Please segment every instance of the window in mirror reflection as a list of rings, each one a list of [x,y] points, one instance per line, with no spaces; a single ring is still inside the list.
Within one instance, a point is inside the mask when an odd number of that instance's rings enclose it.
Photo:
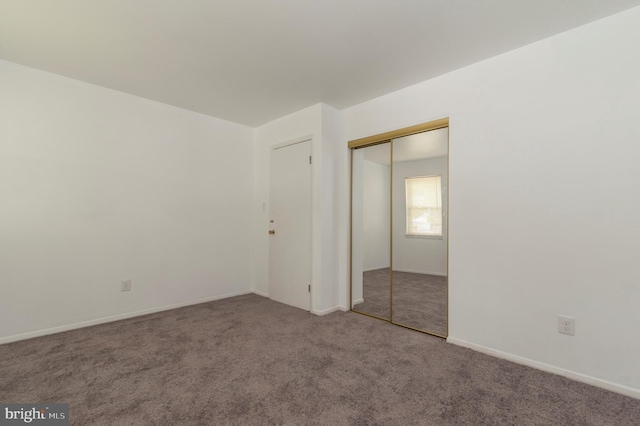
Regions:
[[[441,176],[428,176],[410,177],[405,179],[406,195],[406,236],[427,236],[442,237],[442,199]]]

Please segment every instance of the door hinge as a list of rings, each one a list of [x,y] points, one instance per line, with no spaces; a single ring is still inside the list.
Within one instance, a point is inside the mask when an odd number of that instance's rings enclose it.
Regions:
[[[312,164],[312,156],[309,156],[309,164]]]
[[[311,289],[311,285],[308,285],[308,291],[310,294]]]

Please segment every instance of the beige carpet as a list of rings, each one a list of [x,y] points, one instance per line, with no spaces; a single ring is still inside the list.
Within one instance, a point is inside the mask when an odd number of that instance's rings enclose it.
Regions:
[[[637,425],[640,418],[640,401],[448,344],[444,340],[353,313],[336,312],[321,318],[252,294],[127,320],[0,346],[0,402],[69,402],[71,423],[75,425],[432,425]]]

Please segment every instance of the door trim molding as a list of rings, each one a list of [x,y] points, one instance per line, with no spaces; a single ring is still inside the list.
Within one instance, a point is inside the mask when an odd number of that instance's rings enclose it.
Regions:
[[[307,141],[311,141],[313,148],[313,136],[312,134],[308,134],[303,136],[291,139],[271,145],[269,146],[270,150],[271,151],[288,146],[293,145],[300,143],[306,142]]]

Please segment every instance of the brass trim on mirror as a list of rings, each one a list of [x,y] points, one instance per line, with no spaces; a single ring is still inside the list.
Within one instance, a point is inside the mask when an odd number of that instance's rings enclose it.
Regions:
[[[353,299],[353,169],[354,155],[353,150],[349,150],[350,157],[350,191],[349,198],[350,196],[349,209],[349,279],[349,310],[355,312],[354,308]]]
[[[348,142],[348,148],[357,148],[381,143],[389,141],[393,139],[433,130],[449,127],[449,117],[429,122],[408,127],[375,135],[354,140]]]
[[[382,321],[386,322],[387,323],[391,323],[391,321],[387,318],[382,317],[372,314],[360,311],[354,310],[352,308],[352,312],[356,313],[369,317]],[[416,330],[419,331],[423,331],[421,330]]]
[[[390,156],[389,179],[389,258],[389,322],[393,323],[393,208],[394,204],[393,199],[393,162],[394,142],[392,138],[389,143],[390,147]]]
[[[447,257],[446,255],[447,263],[447,315],[446,328],[446,335],[442,338],[447,338],[449,334],[449,322],[450,314],[449,316],[450,302],[450,273],[449,269],[450,261],[449,263],[450,243],[450,208],[449,210],[450,202],[450,189],[451,185],[450,172],[450,129],[447,132],[447,186],[446,190],[447,198],[446,217],[447,229],[446,237],[447,251]]]

